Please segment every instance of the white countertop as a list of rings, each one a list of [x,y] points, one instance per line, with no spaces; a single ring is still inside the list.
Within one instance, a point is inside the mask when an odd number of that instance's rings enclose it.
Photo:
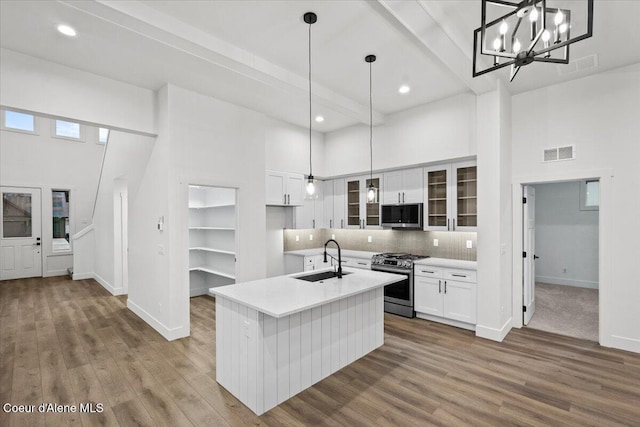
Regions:
[[[340,251],[343,257],[350,257],[355,258],[370,259],[376,254],[381,252],[372,252],[352,250],[345,249]],[[299,250],[291,251],[284,252],[285,255],[308,256],[322,255],[324,251],[324,248],[315,248],[303,250]],[[337,256],[337,250],[334,245],[334,247],[328,247],[326,251],[334,256]]]
[[[273,317],[278,318],[286,316],[331,302],[387,285],[406,278],[407,276],[360,269],[343,268],[344,272],[353,273],[345,276],[340,279],[334,278],[317,282],[308,282],[294,277],[332,270],[328,268],[311,272],[293,274],[288,276],[281,276],[213,288],[208,289],[211,294],[223,297],[261,312]]]
[[[444,267],[464,269],[473,270],[477,270],[477,261],[469,261],[449,259],[437,258],[426,258],[421,260],[415,261],[414,265],[424,265]]]

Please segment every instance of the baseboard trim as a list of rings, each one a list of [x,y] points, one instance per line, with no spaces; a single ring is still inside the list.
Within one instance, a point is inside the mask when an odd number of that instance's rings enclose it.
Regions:
[[[607,347],[609,347],[624,350],[636,353],[640,353],[640,340],[631,338],[613,335],[609,337],[606,345],[600,344]]]
[[[115,296],[124,294],[124,288],[120,287],[121,288],[115,288],[99,275],[95,273],[94,272],[92,277],[108,291],[113,295]]]
[[[190,297],[200,296],[209,294],[209,288],[211,287],[206,287],[202,288],[198,288],[190,289]]]
[[[440,323],[447,324],[447,325],[461,328],[473,331],[477,330],[475,325],[450,319],[440,317],[422,313],[416,313],[416,317],[422,319]]]
[[[53,277],[64,276],[68,275],[68,271],[66,269],[64,270],[55,270],[46,272],[43,276],[44,277]]]
[[[487,339],[499,342],[502,342],[511,329],[512,318],[509,318],[501,328],[497,329],[479,325],[476,326],[476,336]]]
[[[127,299],[127,307],[135,314],[148,324],[169,341],[189,336],[189,332],[188,329],[182,326],[177,328],[170,329],[145,310],[130,299]]]
[[[535,278],[536,282],[550,284],[570,286],[577,287],[593,289],[599,289],[599,283],[594,281],[590,281],[574,279],[569,279],[557,277],[543,276],[536,276]]]
[[[73,273],[72,281],[73,280],[82,280],[95,278],[93,273]]]

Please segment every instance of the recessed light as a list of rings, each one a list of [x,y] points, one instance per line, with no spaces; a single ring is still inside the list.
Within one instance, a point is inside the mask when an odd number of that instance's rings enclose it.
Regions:
[[[405,94],[410,92],[411,88],[407,85],[403,85],[399,87],[398,92],[402,94]]]
[[[317,117],[316,115],[315,121],[321,123],[319,122],[323,122],[324,121],[324,117],[320,115],[318,115]]]
[[[57,28],[58,31],[63,34],[67,36],[73,37],[77,35],[77,33],[75,29],[67,25],[59,25]]]

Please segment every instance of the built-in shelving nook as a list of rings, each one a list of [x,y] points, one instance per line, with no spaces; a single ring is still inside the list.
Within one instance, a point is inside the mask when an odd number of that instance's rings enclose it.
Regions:
[[[190,293],[191,297],[207,294],[209,288],[231,284],[235,283],[236,271],[236,251],[237,245],[236,220],[237,216],[236,205],[236,189],[216,187],[189,185],[189,249]]]

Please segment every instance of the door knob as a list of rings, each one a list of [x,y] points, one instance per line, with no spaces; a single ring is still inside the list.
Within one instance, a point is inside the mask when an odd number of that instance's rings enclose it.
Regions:
[[[534,260],[540,258],[540,257],[534,254]]]

